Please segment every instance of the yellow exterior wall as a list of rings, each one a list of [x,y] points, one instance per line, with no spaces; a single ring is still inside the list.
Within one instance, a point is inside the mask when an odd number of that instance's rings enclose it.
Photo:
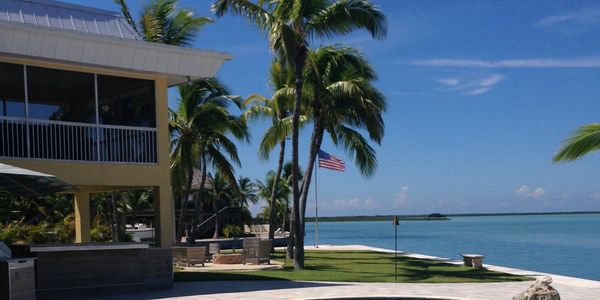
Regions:
[[[157,193],[153,199],[160,201],[155,206],[155,221],[160,224],[160,239],[157,233],[157,243],[163,247],[170,247],[173,239],[173,227],[172,223],[173,212],[170,193],[169,150],[167,77],[150,74],[129,72],[85,66],[77,66],[51,62],[0,56],[0,62],[20,64],[75,71],[153,80],[155,80],[157,139],[157,164],[109,163],[59,161],[55,160],[23,159],[8,159],[0,158],[0,163],[8,164],[37,171],[54,175],[66,182],[80,187],[82,192],[96,192],[136,187],[153,187]],[[80,230],[89,231],[89,208],[86,216],[81,214],[81,219],[88,218],[81,223]],[[83,240],[88,232],[79,232]]]

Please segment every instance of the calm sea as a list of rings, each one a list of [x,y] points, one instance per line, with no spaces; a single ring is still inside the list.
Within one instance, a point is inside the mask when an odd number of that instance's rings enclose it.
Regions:
[[[460,253],[478,253],[486,256],[485,262],[492,264],[590,279],[600,280],[600,214],[583,214],[577,215],[511,216],[455,217],[448,221],[403,221],[398,227],[398,250],[456,259],[460,259]],[[387,222],[319,222],[319,236],[320,244],[342,245],[351,244],[360,244],[389,249],[394,249],[394,236],[392,221]],[[314,244],[314,223],[307,223],[306,245]]]

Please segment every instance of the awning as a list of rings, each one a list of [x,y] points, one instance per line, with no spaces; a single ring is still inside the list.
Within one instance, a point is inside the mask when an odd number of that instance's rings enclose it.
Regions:
[[[47,174],[0,163],[0,191],[5,191],[15,196],[41,196],[50,195],[58,192],[62,192],[76,189],[76,187],[64,182],[52,175]]]

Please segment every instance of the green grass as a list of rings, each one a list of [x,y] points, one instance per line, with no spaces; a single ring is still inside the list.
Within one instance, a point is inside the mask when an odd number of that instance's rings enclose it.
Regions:
[[[367,251],[306,251],[306,270],[294,270],[289,259],[283,269],[253,271],[247,272],[194,272],[175,270],[175,281],[204,281],[227,280],[283,280],[306,281],[357,282],[394,282],[394,259],[393,254],[380,253]],[[475,282],[526,281],[534,279],[526,277],[490,271],[485,269],[478,269],[429,260],[417,259],[398,256],[398,282],[423,283],[452,283]],[[273,255],[273,259],[283,261],[285,256],[281,251]]]

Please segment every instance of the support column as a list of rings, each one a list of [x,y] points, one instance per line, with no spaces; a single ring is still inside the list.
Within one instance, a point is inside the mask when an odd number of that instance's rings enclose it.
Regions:
[[[76,243],[91,243],[91,223],[90,200],[90,193],[81,191],[74,194],[75,206],[75,219]]]
[[[171,194],[169,185],[154,187],[154,208],[155,230],[155,240],[158,247],[165,248],[171,248],[173,241],[173,225],[172,219],[173,215]]]

